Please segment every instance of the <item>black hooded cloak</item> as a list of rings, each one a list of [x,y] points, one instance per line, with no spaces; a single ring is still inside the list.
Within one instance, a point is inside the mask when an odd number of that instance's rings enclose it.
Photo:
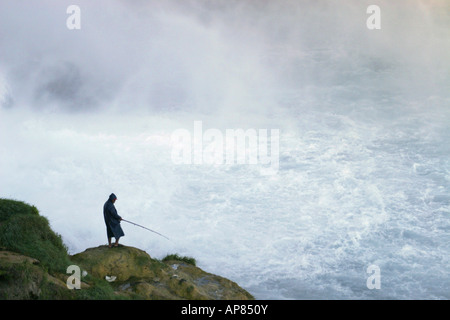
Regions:
[[[121,217],[117,213],[117,211],[112,201],[118,198],[114,194],[110,194],[109,199],[105,203],[103,209],[104,218],[107,230],[107,237],[109,238],[113,237],[117,239],[125,235],[120,225]]]

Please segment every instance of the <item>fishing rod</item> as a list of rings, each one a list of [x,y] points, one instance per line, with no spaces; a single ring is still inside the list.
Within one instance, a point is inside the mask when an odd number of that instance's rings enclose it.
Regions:
[[[155,231],[143,226],[127,220],[123,219],[121,221],[127,222],[136,226],[140,227],[157,234],[167,239],[167,240],[171,240],[170,239],[163,235]]]

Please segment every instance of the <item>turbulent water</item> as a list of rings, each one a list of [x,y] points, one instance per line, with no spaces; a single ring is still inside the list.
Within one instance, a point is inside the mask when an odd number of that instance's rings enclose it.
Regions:
[[[19,1],[3,1],[0,7],[0,196],[27,201],[37,206],[74,253],[107,241],[101,209],[111,191],[119,197],[115,207],[123,218],[147,226],[169,237],[170,241],[129,224],[121,223],[126,235],[120,242],[144,249],[157,259],[174,252],[195,257],[201,268],[234,280],[258,299],[450,299],[450,89],[450,6],[447,1],[378,1],[381,9],[381,30],[369,30],[366,25],[368,1],[327,1],[190,1],[108,2],[80,1],[81,30],[67,30],[65,1],[37,1],[34,5]],[[267,164],[175,164],[173,133],[182,128],[195,140],[195,123],[201,121],[203,133],[210,129],[225,136],[227,129],[279,129],[278,165],[270,171]],[[369,289],[374,274],[379,287]]]

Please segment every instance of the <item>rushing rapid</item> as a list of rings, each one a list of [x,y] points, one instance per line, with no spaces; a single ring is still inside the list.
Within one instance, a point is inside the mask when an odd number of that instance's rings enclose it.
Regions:
[[[125,223],[123,244],[139,247],[158,259],[171,252],[194,257],[201,268],[234,280],[258,299],[450,299],[450,104],[450,8],[447,1],[410,1],[382,2],[380,31],[366,28],[366,5],[356,0],[334,5],[326,1],[237,1],[200,2],[190,1],[147,2],[103,4],[80,0],[81,30],[69,30],[59,22],[67,17],[65,5],[45,3],[36,6],[32,14],[17,1],[1,2],[0,30],[17,30],[0,34],[0,197],[19,199],[36,205],[67,244],[71,254],[106,242],[101,206],[112,191],[117,195],[116,209],[123,218],[165,234],[171,241]],[[229,129],[277,132],[277,166],[270,171],[266,163],[175,163],[173,133],[180,129],[195,137],[195,125],[203,123],[202,148],[197,148],[191,139],[192,153],[211,151],[206,131],[225,136]],[[274,139],[267,149],[275,152]],[[373,279],[379,286],[374,288],[369,285]]]

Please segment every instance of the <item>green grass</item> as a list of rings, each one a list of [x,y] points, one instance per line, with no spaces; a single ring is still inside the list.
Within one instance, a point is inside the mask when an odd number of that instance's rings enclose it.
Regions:
[[[0,199],[0,246],[4,247],[8,249],[34,258],[40,261],[43,266],[50,272],[65,272],[67,266],[71,264],[68,255],[66,246],[64,245],[60,235],[56,234],[50,227],[47,218],[41,216],[36,208],[23,202],[19,201],[4,199]]]
[[[164,262],[170,261],[172,260],[181,261],[191,265],[196,266],[196,261],[194,258],[190,257],[182,256],[184,257],[177,255],[179,254],[172,254],[168,255],[161,260]]]
[[[89,288],[78,290],[74,290],[75,296],[77,300],[111,300],[118,299],[121,297],[116,296],[113,289],[109,283],[102,279],[92,278]]]
[[[36,207],[21,201],[12,200],[8,199],[0,199],[0,222],[7,220],[12,216],[19,214],[39,215],[39,211]]]

